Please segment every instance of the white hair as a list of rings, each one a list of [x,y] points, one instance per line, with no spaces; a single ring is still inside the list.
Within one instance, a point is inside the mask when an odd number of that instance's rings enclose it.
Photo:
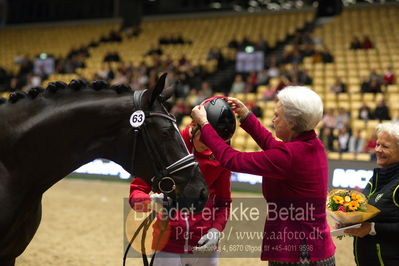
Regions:
[[[284,109],[285,115],[286,120],[294,123],[295,125],[294,130],[298,133],[311,130],[315,128],[322,118],[323,114],[323,105],[322,101],[320,97],[317,93],[310,89],[306,87],[300,86],[288,86],[279,92],[277,96],[278,99],[281,103]]]
[[[391,122],[388,122],[380,124],[376,127],[376,130],[377,136],[382,133],[384,132],[395,138],[398,145],[399,145],[399,123]]]

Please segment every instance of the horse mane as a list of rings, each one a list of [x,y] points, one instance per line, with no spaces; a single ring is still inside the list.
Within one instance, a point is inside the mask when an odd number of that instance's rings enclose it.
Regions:
[[[26,93],[22,91],[17,91],[10,94],[8,101],[9,102],[13,104],[24,98],[34,99],[38,97],[39,95],[44,94],[50,95],[55,94],[59,91],[69,88],[73,91],[77,92],[81,90],[86,88],[90,88],[95,91],[108,90],[113,90],[118,94],[125,93],[131,91],[131,87],[125,84],[119,84],[110,86],[106,81],[101,80],[97,80],[90,83],[83,79],[74,79],[68,84],[61,81],[50,82],[46,88],[40,87],[33,87]],[[0,104],[6,103],[7,101],[6,99],[0,97]]]

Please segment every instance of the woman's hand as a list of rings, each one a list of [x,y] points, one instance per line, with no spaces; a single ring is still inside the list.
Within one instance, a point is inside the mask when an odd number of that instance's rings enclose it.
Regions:
[[[246,117],[249,113],[250,112],[248,108],[239,100],[235,98],[231,97],[228,97],[228,102],[231,107],[233,110],[241,119]]]
[[[351,228],[344,231],[344,233],[350,234],[356,236],[361,237],[361,238],[369,234],[371,230],[371,223],[369,222],[365,222],[361,224],[361,227],[357,228]]]
[[[205,124],[209,123],[207,119],[207,114],[204,106],[198,105],[192,109],[191,116],[194,121],[202,128]]]

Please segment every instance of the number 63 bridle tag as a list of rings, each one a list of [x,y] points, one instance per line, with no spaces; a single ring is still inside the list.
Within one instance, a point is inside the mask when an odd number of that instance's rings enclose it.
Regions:
[[[137,128],[139,127],[144,123],[145,119],[145,113],[141,110],[137,110],[131,115],[130,119],[130,123],[132,127]]]

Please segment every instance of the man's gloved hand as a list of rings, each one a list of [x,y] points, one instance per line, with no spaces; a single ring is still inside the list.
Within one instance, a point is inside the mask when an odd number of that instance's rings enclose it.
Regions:
[[[199,247],[194,247],[193,249],[193,253],[196,254],[208,254],[214,252],[217,248],[218,243],[220,238],[220,231],[214,228],[212,228],[208,230],[207,234],[203,235],[201,238],[198,242]]]

